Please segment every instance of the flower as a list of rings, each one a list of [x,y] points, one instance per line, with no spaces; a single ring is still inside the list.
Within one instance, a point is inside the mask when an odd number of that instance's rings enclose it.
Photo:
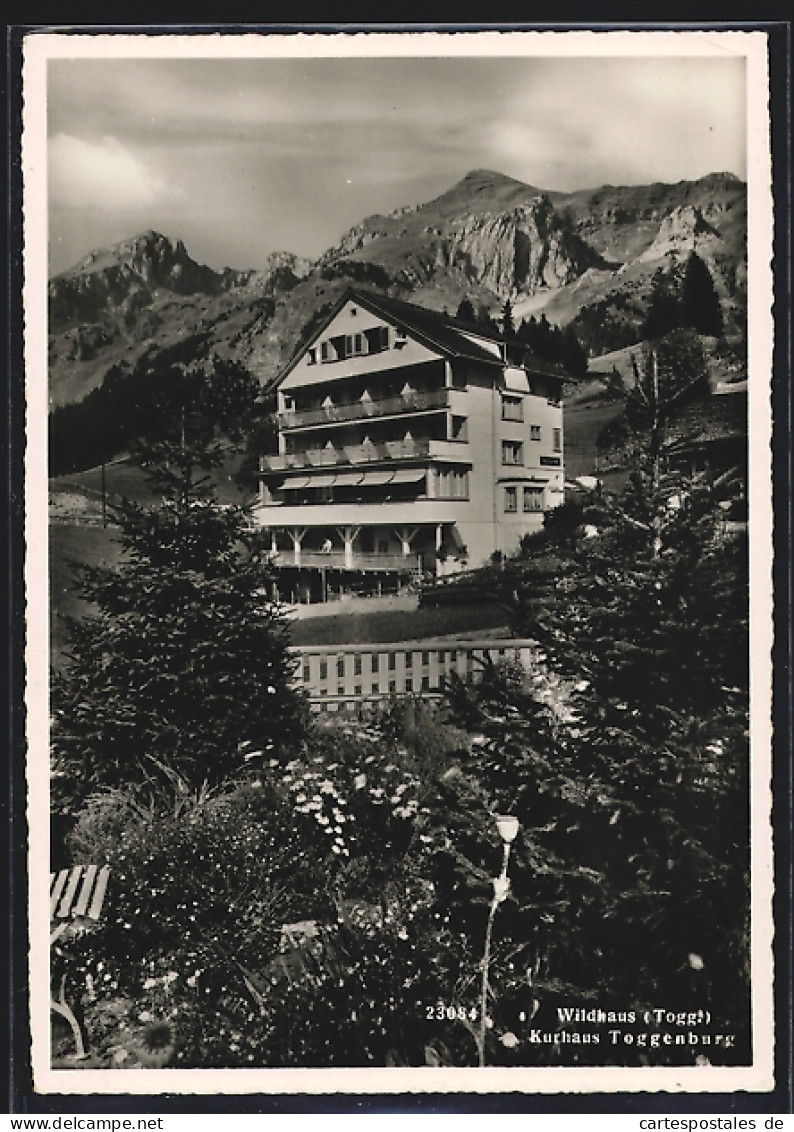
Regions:
[[[510,885],[509,878],[502,876],[493,879],[494,894],[494,898],[497,903],[504,901],[507,897]]]

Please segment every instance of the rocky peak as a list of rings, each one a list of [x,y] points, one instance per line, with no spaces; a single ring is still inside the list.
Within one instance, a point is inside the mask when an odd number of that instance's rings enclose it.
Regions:
[[[571,228],[557,212],[548,196],[540,194],[535,200],[509,210],[466,215],[448,225],[446,231],[438,236],[436,259],[438,265],[458,267],[473,281],[486,286],[499,296],[513,299],[533,295],[541,290],[561,287],[577,278],[590,267],[600,265],[600,258]]]
[[[681,256],[696,250],[704,238],[713,237],[719,238],[720,234],[716,227],[707,220],[702,209],[691,205],[674,208],[661,222],[658,233],[649,247],[639,258],[643,261],[660,259],[670,254]]]
[[[150,304],[153,292],[160,289],[182,295],[217,295],[231,287],[245,285],[255,272],[228,269],[218,272],[193,260],[181,240],[173,240],[153,230],[148,230],[110,247],[92,251],[73,268],[54,277],[49,284],[49,310],[51,327],[64,326],[74,322],[93,323],[115,312],[125,313],[131,307],[137,309]]]

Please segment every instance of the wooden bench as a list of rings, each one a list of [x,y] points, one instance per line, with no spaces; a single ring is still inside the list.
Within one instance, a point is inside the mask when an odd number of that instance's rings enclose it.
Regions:
[[[50,875],[50,946],[55,942],[94,925],[100,917],[104,903],[110,872],[109,866],[76,865]],[[71,1028],[78,1058],[85,1058],[87,1054],[87,1042],[84,1030],[67,1001],[66,992],[67,975],[61,977],[57,996],[51,992],[51,1009],[65,1019]]]

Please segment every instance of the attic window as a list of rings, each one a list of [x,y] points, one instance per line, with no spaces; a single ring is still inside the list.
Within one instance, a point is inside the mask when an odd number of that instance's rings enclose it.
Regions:
[[[357,314],[357,308],[353,307],[351,307],[349,312],[352,317],[355,317]]]
[[[366,352],[373,353],[388,349],[389,345],[389,327],[381,325],[368,330],[364,332],[368,347]]]
[[[312,365],[316,364],[317,360],[317,352],[316,348],[310,348],[307,352],[307,364]]]

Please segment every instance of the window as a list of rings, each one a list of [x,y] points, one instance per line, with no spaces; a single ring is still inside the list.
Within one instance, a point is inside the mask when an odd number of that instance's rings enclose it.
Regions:
[[[430,662],[430,655],[428,651],[422,651],[422,666],[428,666]]]
[[[413,664],[413,653],[409,652],[405,652],[405,665],[406,669],[412,668]]]
[[[396,670],[396,653],[390,653],[388,657],[388,666],[390,671]]]
[[[389,328],[386,326],[378,326],[364,332],[367,343],[367,347],[364,352],[371,353],[380,352],[389,348]]]
[[[405,679],[405,690],[407,694],[413,691],[413,681],[410,677]]]
[[[361,333],[353,335],[346,335],[344,339],[344,348],[342,356],[347,357],[362,355],[366,353],[367,341],[365,335]]]
[[[343,656],[337,658],[337,676],[341,678],[345,676],[345,661]]]
[[[389,692],[392,693],[396,692],[397,688],[396,680],[392,679],[389,682]]]
[[[371,654],[371,672],[376,674],[379,670],[379,658],[377,654]]]
[[[524,513],[542,511],[543,509],[543,489],[539,487],[531,487],[525,486],[523,489],[523,509]]]
[[[357,654],[354,658],[354,675],[362,675],[362,657]]]
[[[321,681],[327,679],[328,675],[328,665],[326,660],[321,660],[320,665],[320,671],[319,673]]]
[[[302,678],[304,683],[309,684],[311,676],[309,663],[303,665],[303,674]]]
[[[321,343],[321,360],[324,362],[328,362],[336,360],[336,352],[330,341],[326,340]]]
[[[380,689],[378,681],[371,684],[371,693],[378,694]]]
[[[317,364],[317,352],[316,348],[310,348],[307,353],[307,364],[312,365]]]
[[[465,442],[468,440],[467,417],[453,415],[452,420],[452,434],[451,439],[460,442]]]
[[[553,452],[562,452],[562,428],[553,428]]]
[[[507,486],[504,490],[504,509],[505,513],[517,513],[517,486]]]
[[[430,691],[430,676],[423,676],[422,679],[421,686],[423,691]]]
[[[509,421],[523,421],[523,399],[519,397],[515,397],[507,395],[502,395],[502,420]]]
[[[523,464],[523,446],[521,442],[504,440],[502,442],[502,465],[519,465]]]
[[[531,441],[541,441],[541,427],[538,425],[530,425],[530,437]]]

